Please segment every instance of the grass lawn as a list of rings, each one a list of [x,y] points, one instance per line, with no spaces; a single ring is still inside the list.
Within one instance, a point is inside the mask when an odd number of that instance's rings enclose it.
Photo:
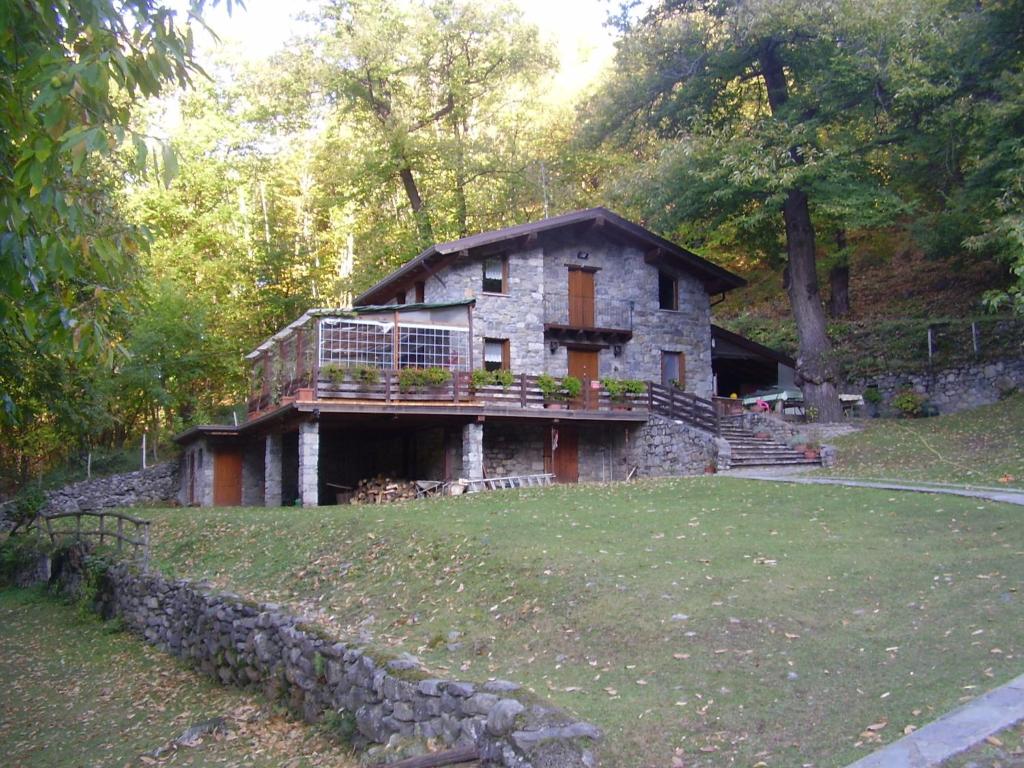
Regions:
[[[925,419],[898,419],[868,420],[866,430],[832,440],[839,452],[837,465],[824,473],[840,476],[879,479],[895,479],[1024,488],[1024,396],[1019,394],[994,405],[981,407],[960,413]]]
[[[37,590],[0,590],[0,681],[4,694],[0,702],[0,752],[3,764],[15,768],[35,766],[42,768],[147,765],[281,767],[356,765],[350,755],[315,731],[267,711],[259,699],[237,690],[219,687],[149,646]],[[225,717],[231,726],[227,735],[205,736],[200,744],[163,753],[159,759],[142,754],[167,745],[191,725],[213,717]]]
[[[290,604],[340,633],[416,654],[439,673],[480,681],[493,676],[516,680],[606,729],[605,766],[841,766],[1023,671],[1024,527],[1020,508],[956,498],[847,488],[777,485],[718,476],[621,484],[509,491],[389,506],[294,509],[146,510],[154,521],[154,562],[170,573],[200,578],[258,598]]]

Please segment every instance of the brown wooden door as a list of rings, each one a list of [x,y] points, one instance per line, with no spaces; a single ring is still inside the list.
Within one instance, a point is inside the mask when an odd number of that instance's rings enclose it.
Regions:
[[[196,481],[196,455],[194,451],[188,453],[188,484],[187,505],[192,506],[196,504],[196,495],[195,491]]]
[[[595,284],[593,272],[579,269],[570,269],[568,275],[569,325],[573,327],[594,327],[595,319]]]
[[[241,504],[242,479],[242,455],[240,450],[234,449],[220,449],[214,453],[214,506],[237,506]]]
[[[550,471],[554,474],[556,483],[576,483],[579,479],[578,448],[578,434],[574,426],[558,424],[551,427],[550,432],[550,437],[546,452],[550,461]]]
[[[599,380],[599,352],[595,350],[587,350],[568,348],[568,374],[579,379],[584,386],[580,397],[569,404],[574,408],[588,408],[592,399],[596,402],[597,392],[592,389],[590,382]]]

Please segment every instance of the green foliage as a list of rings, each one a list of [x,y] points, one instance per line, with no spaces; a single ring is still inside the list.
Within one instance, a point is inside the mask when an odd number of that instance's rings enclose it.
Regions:
[[[484,369],[477,369],[472,372],[471,377],[471,383],[474,388],[479,388],[494,385],[501,386],[505,389],[510,388],[515,380],[514,374],[509,370],[503,369],[499,369],[492,371],[488,371]]]
[[[924,407],[928,397],[911,389],[904,389],[895,395],[891,401],[891,405],[903,416],[907,418],[916,418],[923,414]]]
[[[193,58],[191,18],[178,24],[174,13],[152,0],[133,2],[130,9],[116,0],[58,0],[47,3],[6,2],[0,12],[0,85],[4,108],[0,112],[0,130],[5,183],[0,189],[0,218],[4,223],[0,244],[0,424],[15,420],[26,394],[14,386],[21,355],[41,354],[83,361],[112,361],[117,347],[109,325],[123,298],[119,294],[135,257],[145,247],[146,233],[124,222],[113,196],[121,178],[144,171],[149,151],[145,137],[131,125],[132,110],[140,101],[189,83],[198,68]],[[165,148],[161,156],[165,182],[173,175],[174,155]],[[200,12],[205,2],[197,0],[191,7]],[[128,143],[133,151],[114,154]]]
[[[560,378],[553,377],[548,374],[541,374],[537,379],[537,385],[543,394],[545,401],[562,402],[579,397],[582,391],[582,383],[579,378],[571,376]]]
[[[380,379],[380,369],[369,365],[361,365],[350,368],[350,374],[354,380],[362,384],[369,385],[373,385],[379,383]]]
[[[882,402],[883,398],[881,392],[877,387],[872,386],[865,389],[862,396],[866,404],[878,406]]]
[[[23,529],[29,525],[39,514],[46,502],[46,497],[43,491],[36,485],[30,485],[21,489],[18,493],[7,505],[6,515],[14,524],[15,530]]]
[[[429,368],[404,368],[399,371],[399,386],[401,391],[409,391],[415,389],[444,386],[452,380],[452,372],[448,369],[437,367]]]
[[[0,586],[11,586],[18,574],[33,566],[40,557],[51,552],[52,548],[41,538],[37,536],[16,535],[6,537],[0,541]]]
[[[344,366],[334,364],[322,365],[320,371],[320,375],[326,378],[333,384],[339,384],[344,381],[346,374],[346,370]]]
[[[618,402],[623,402],[627,400],[630,395],[635,396],[645,394],[647,390],[647,385],[642,380],[605,378],[601,380],[601,386],[606,390],[613,401]]]

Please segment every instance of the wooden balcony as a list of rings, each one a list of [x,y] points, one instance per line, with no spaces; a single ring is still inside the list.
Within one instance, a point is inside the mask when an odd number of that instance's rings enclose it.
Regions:
[[[547,338],[563,342],[601,344],[621,344],[633,337],[633,309],[630,302],[599,299],[589,296],[565,296],[548,294],[544,298],[544,329]]]
[[[677,389],[648,382],[643,393],[613,399],[598,381],[584,380],[580,397],[561,401],[546,400],[536,375],[518,374],[508,388],[500,385],[473,386],[471,373],[456,370],[448,383],[437,386],[401,387],[400,371],[380,369],[378,381],[370,383],[354,381],[347,377],[339,381],[320,374],[315,388],[304,386],[304,382],[294,380],[282,389],[283,394],[273,398],[268,392],[258,394],[249,399],[249,420],[265,416],[285,406],[294,406],[301,410],[378,413],[383,414],[468,415],[596,421],[644,422],[654,412],[714,433],[718,433],[718,417],[711,402]]]

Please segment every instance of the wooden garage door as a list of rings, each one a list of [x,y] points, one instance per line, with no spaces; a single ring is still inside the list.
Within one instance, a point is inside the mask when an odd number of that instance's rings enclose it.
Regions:
[[[218,449],[214,455],[214,506],[237,506],[241,504],[242,481],[242,455],[240,450],[232,449]]]

